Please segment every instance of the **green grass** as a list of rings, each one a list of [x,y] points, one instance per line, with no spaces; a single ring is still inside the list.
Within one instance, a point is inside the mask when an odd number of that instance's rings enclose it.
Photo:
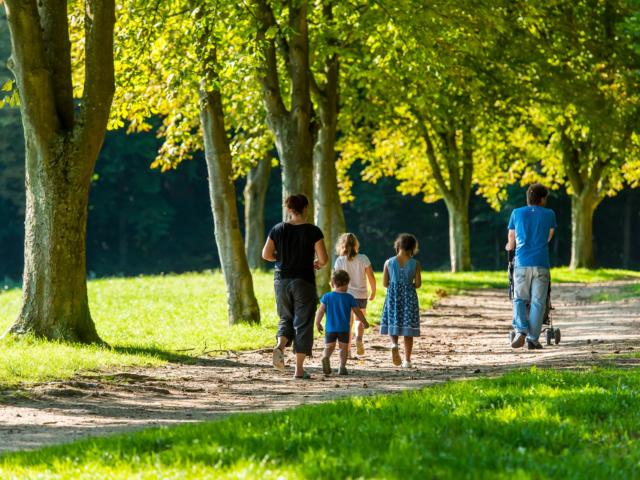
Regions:
[[[631,284],[629,285],[624,285],[616,292],[601,292],[591,297],[591,300],[597,302],[606,301],[610,302],[623,300],[629,298],[640,297],[640,284]]]
[[[247,349],[261,348],[272,345],[277,323],[271,273],[255,273],[255,287],[262,314],[262,325],[228,327],[226,315],[226,298],[221,273],[215,272],[193,274],[102,279],[89,282],[89,295],[92,314],[100,335],[112,348],[100,348],[48,342],[32,339],[3,341],[0,345],[0,386],[10,386],[22,382],[37,382],[51,379],[68,378],[78,372],[111,369],[121,366],[142,365],[156,365],[166,361],[192,361],[194,356],[206,350]],[[505,271],[492,272],[470,272],[455,274],[444,272],[423,272],[423,286],[419,293],[421,308],[429,308],[442,292],[450,294],[474,288],[506,288],[507,283]],[[623,278],[640,278],[640,272],[612,270],[580,271],[574,272],[564,269],[555,269],[552,273],[553,281],[602,281]],[[4,331],[12,323],[19,309],[20,293],[16,288],[0,294],[0,331]],[[384,300],[384,289],[378,274],[379,294],[368,310],[368,318],[375,324],[379,318]]]
[[[5,478],[302,478],[381,478],[400,479],[427,478],[580,479],[603,478],[638,478],[640,474],[640,369],[619,369],[606,367],[579,372],[536,370],[514,372],[497,379],[455,382],[401,394],[351,399],[273,413],[236,415],[220,421],[148,430],[139,433],[96,439],[0,457],[0,477]]]

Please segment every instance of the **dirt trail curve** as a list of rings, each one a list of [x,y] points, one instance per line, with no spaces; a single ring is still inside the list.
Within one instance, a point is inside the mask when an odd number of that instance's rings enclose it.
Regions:
[[[274,410],[353,395],[365,395],[416,388],[451,379],[495,375],[507,370],[531,364],[565,367],[594,362],[606,355],[640,350],[640,298],[611,302],[592,303],[588,300],[601,291],[617,292],[625,282],[613,282],[605,284],[556,284],[553,293],[555,325],[562,330],[562,341],[541,351],[513,350],[508,346],[511,307],[504,290],[477,290],[464,295],[443,298],[434,309],[422,317],[423,335],[416,344],[413,370],[404,370],[391,366],[387,339],[374,333],[367,336],[367,354],[363,359],[350,362],[349,377],[323,377],[319,367],[321,339],[316,340],[317,353],[310,363],[311,381],[296,381],[272,369],[268,351],[199,359],[195,365],[173,364],[151,369],[132,369],[125,372],[99,376],[82,376],[66,382],[55,382],[29,387],[26,396],[0,391],[0,452],[34,448],[90,436],[103,435],[152,426],[177,424],[215,418],[237,412]]]

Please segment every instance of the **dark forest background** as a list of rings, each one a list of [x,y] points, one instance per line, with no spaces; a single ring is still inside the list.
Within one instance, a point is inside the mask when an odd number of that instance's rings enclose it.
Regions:
[[[178,169],[164,174],[149,168],[160,142],[153,133],[128,135],[123,131],[108,132],[98,163],[91,193],[87,251],[89,276],[133,275],[147,273],[194,271],[218,267],[204,161],[202,156],[181,165]],[[363,252],[369,255],[376,269],[380,269],[385,258],[393,254],[392,244],[396,234],[405,231],[413,232],[421,242],[420,258],[426,269],[449,269],[447,213],[443,201],[426,205],[420,198],[403,196],[397,192],[395,179],[385,179],[373,185],[360,181],[357,164],[353,170],[355,201],[345,206],[347,225],[361,240]],[[6,107],[0,110],[0,280],[7,284],[18,283],[21,274],[23,258],[24,188],[24,156],[22,131],[19,110]],[[640,269],[640,191],[627,189],[614,198],[606,199],[596,211],[594,224],[595,254],[599,266]],[[509,188],[509,199],[500,212],[493,211],[481,197],[473,197],[471,204],[471,229],[472,261],[474,269],[504,269],[505,257],[503,250],[508,217],[513,207],[525,204],[524,188],[514,185]],[[552,245],[552,261],[554,265],[568,264],[570,256],[570,201],[563,192],[553,192],[548,205],[557,212],[559,228]],[[278,223],[281,213],[280,171],[273,169],[266,207],[266,225]],[[8,58],[10,50],[5,19],[0,17],[0,59]],[[10,77],[3,60],[0,64],[0,86]],[[237,186],[239,206],[243,205],[242,191],[243,181],[239,180]]]

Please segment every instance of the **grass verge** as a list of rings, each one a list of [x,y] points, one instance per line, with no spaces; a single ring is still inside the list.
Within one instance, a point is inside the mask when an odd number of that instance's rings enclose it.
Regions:
[[[148,430],[138,433],[95,439],[28,452],[6,455],[0,458],[0,478],[231,478],[507,478],[511,479],[548,478],[576,479],[593,478],[637,478],[640,474],[640,415],[640,369],[594,368],[579,372],[534,369],[513,372],[496,379],[454,382],[402,394],[350,399],[274,413],[237,415],[221,421]]]
[[[47,342],[31,339],[5,341],[0,343],[0,387],[12,386],[22,382],[36,382],[52,379],[68,378],[81,371],[105,370],[125,366],[155,365],[167,361],[193,361],[193,357],[207,350],[236,350],[260,348],[272,345],[277,323],[271,273],[256,272],[254,277],[256,293],[262,314],[262,323],[258,326],[228,326],[226,314],[226,296],[222,277],[219,272],[193,274],[102,279],[89,282],[89,294],[92,313],[99,334],[113,348],[102,348]],[[506,288],[507,283],[505,271],[491,272],[467,272],[455,274],[444,272],[425,272],[419,295],[421,308],[430,308],[439,295],[479,288]],[[553,269],[552,278],[558,282],[588,282],[628,278],[640,278],[640,272],[613,270],[583,270]],[[0,332],[9,327],[19,309],[21,293],[16,288],[0,294]],[[368,310],[368,317],[375,324],[379,318],[384,300],[384,289],[378,273],[379,294]]]

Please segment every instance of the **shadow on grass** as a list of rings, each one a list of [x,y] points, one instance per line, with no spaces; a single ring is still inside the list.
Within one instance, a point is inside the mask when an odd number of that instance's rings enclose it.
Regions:
[[[213,475],[313,478],[346,477],[411,478],[476,478],[514,476],[518,478],[638,478],[640,446],[636,440],[640,425],[639,369],[595,369],[585,372],[561,372],[535,369],[512,373],[500,378],[451,383],[403,394],[351,399],[275,413],[237,415],[224,420],[174,428],[153,429],[134,434],[97,439],[32,452],[6,455],[0,459],[0,473],[22,472],[33,475],[40,471],[72,476],[89,468],[96,475],[138,473],[143,476],[165,471],[184,476]]]

